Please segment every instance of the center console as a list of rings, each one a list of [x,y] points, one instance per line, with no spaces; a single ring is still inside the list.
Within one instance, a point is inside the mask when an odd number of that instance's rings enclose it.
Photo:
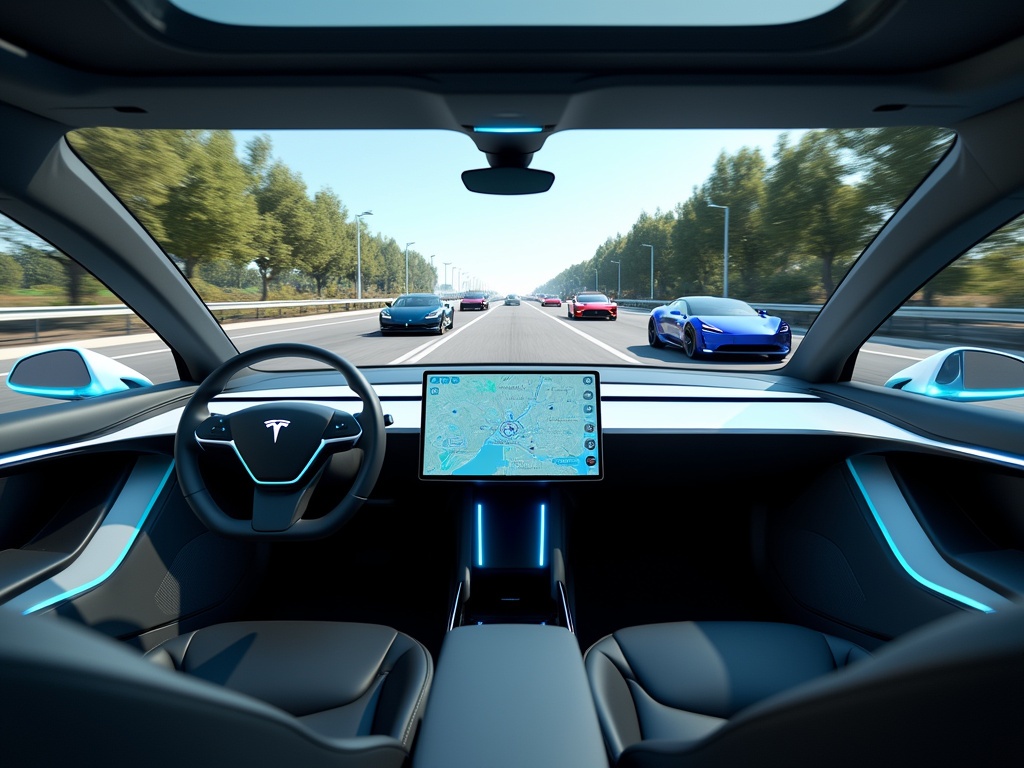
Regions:
[[[576,637],[564,628],[535,624],[502,624],[460,626],[446,635],[414,753],[413,768],[501,768],[586,766],[599,768],[609,764]]]

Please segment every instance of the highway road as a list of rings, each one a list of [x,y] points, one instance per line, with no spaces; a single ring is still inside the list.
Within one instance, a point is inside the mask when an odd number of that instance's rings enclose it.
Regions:
[[[244,322],[225,326],[228,334],[240,350],[283,341],[294,341],[324,347],[360,366],[407,365],[421,364],[510,363],[656,366],[719,370],[772,371],[778,366],[756,358],[749,360],[689,360],[681,350],[652,348],[647,342],[647,312],[621,309],[617,322],[602,320],[570,321],[563,308],[543,308],[533,301],[510,307],[496,301],[487,312],[455,311],[455,328],[441,336],[405,335],[382,337],[378,330],[377,309],[341,313]],[[126,337],[94,339],[82,343],[137,370],[156,383],[178,378],[169,350],[152,334],[138,334]],[[853,378],[857,381],[881,385],[894,373],[936,351],[916,341],[903,344],[868,343],[861,351]],[[21,395],[4,388],[0,390],[0,413],[57,402]],[[32,348],[0,348],[0,375],[5,376],[13,362]],[[987,406],[1024,411],[1024,402],[1019,400],[991,403]]]

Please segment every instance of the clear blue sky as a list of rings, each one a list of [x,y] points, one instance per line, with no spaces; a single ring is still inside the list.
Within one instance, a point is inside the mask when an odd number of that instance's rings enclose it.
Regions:
[[[462,170],[487,166],[486,158],[465,135],[440,131],[270,131],[274,156],[302,175],[310,195],[327,186],[341,198],[349,217],[368,209],[375,214],[364,219],[368,232],[392,238],[429,259],[432,253],[441,283],[445,276],[444,262],[449,262],[448,279],[453,282],[456,266],[461,278],[472,274],[482,286],[501,292],[530,292],[572,264],[587,260],[608,237],[627,232],[643,212],[670,211],[707,179],[720,152],[734,153],[743,146],[761,147],[769,164],[778,132],[774,131],[595,131],[558,133],[549,138],[530,166],[554,172],[556,179],[549,193],[525,196],[490,196],[467,192],[460,179]],[[235,133],[241,147],[258,132],[241,131]],[[636,258],[649,259],[649,250],[643,249]]]

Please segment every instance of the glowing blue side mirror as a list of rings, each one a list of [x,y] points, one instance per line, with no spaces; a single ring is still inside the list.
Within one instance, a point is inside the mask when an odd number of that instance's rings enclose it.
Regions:
[[[91,350],[75,347],[64,347],[45,350],[22,357],[15,363],[7,377],[7,386],[14,391],[23,394],[65,400],[83,399],[153,385],[148,378],[117,361]]]
[[[976,401],[1006,399],[1024,396],[1024,358],[1002,352],[972,347],[953,347],[934,354],[896,373],[885,383],[886,387],[942,399],[958,401]]]

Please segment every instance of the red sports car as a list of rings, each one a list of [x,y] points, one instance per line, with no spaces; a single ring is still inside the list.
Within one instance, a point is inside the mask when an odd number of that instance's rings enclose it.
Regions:
[[[594,318],[606,318],[614,321],[617,317],[617,304],[609,299],[606,295],[598,293],[581,293],[567,301],[567,312],[569,319]]]
[[[561,307],[562,303],[560,297],[552,295],[546,295],[541,301],[541,306],[550,306]]]
[[[489,307],[489,298],[487,293],[483,291],[468,291],[462,298],[460,302],[460,311],[471,310],[487,310]]]

